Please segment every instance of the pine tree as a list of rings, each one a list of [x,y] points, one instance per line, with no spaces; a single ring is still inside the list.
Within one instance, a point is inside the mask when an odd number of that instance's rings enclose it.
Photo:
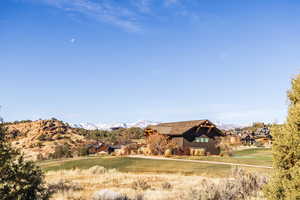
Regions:
[[[43,181],[43,174],[40,168],[34,165],[34,163],[29,161],[24,161],[23,156],[17,151],[11,148],[6,139],[6,131],[0,123],[0,196],[1,200],[44,200],[49,199],[50,194],[48,193]]]
[[[272,129],[272,135],[274,140],[272,149],[273,153],[273,162],[274,174],[269,183],[265,189],[265,196],[270,200],[296,200],[300,199],[300,73],[297,77],[292,80],[292,87],[288,93],[289,105],[288,116],[286,122],[283,126],[275,125]]]

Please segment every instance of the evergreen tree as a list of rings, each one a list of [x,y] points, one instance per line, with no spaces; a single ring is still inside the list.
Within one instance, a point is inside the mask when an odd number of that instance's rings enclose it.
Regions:
[[[272,135],[274,140],[272,149],[273,153],[273,163],[274,173],[272,178],[269,183],[265,189],[265,196],[270,200],[293,200],[300,199],[300,73],[297,77],[292,80],[292,87],[288,93],[289,102],[289,106],[288,115],[286,122],[283,126],[273,126],[272,131]]]
[[[6,131],[0,123],[0,196],[1,200],[44,200],[49,199],[49,195],[43,181],[43,174],[40,168],[34,165],[33,162],[28,161],[24,161],[23,156],[17,151],[11,148],[11,146],[7,143],[5,135]]]

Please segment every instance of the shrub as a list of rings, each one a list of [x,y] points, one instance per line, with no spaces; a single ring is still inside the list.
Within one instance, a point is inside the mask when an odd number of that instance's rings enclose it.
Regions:
[[[32,162],[24,161],[23,156],[17,151],[11,148],[11,147],[6,141],[6,130],[0,124],[0,188],[0,194],[1,200],[11,200],[15,199],[20,200],[45,200],[49,199],[50,195],[44,183],[42,170]]]
[[[21,135],[21,132],[18,130],[14,130],[10,132],[11,137],[14,138],[15,138]]]
[[[161,187],[162,185],[162,189],[167,190],[168,190],[172,189],[172,185],[168,182],[163,182],[165,183],[162,183]]]
[[[234,168],[233,173],[233,179],[228,179],[217,184],[205,179],[201,181],[198,189],[191,189],[186,199],[191,200],[189,199],[196,200],[242,200],[246,199],[250,197],[257,197],[258,193],[266,183],[266,178],[262,176],[258,176],[254,174],[249,173],[242,169],[238,168]]]
[[[195,154],[197,156],[205,156],[206,154],[206,153],[205,149],[201,148],[202,149],[196,149]]]
[[[176,143],[171,140],[166,136],[158,134],[155,134],[148,136],[147,141],[146,141],[150,150],[152,154],[157,155],[163,155],[167,149],[170,149],[172,152],[172,150],[177,148],[177,147]]]
[[[46,141],[45,137],[46,139],[46,135],[44,134],[40,135],[37,139],[40,141]]]
[[[88,171],[93,174],[102,174],[108,171],[103,167],[101,166],[94,166],[90,168],[89,167]]]
[[[122,146],[121,149],[118,149],[115,151],[117,156],[121,156],[128,155],[130,154],[130,150],[128,146]]]
[[[129,139],[140,139],[144,138],[144,130],[138,127],[133,127],[128,129],[127,129],[123,132],[126,132],[124,133],[128,135]]]
[[[165,151],[167,144],[168,144],[167,137],[162,135],[157,134],[153,134],[153,135],[148,136],[147,141],[149,148],[152,154],[157,155],[163,155]]]
[[[48,186],[48,190],[52,192],[50,193],[54,193],[63,192],[63,193],[71,190],[73,191],[77,191],[82,190],[82,187],[79,185],[70,181],[60,180],[56,183],[52,184]]]
[[[61,140],[65,138],[66,137],[60,134],[56,134],[55,137],[56,140]]]
[[[176,148],[176,154],[181,155],[191,155],[191,152],[189,151],[191,151],[189,147],[184,147],[177,150]]]
[[[139,148],[137,153],[139,154],[150,155],[151,153],[151,152],[150,148],[142,146],[142,147]]]
[[[225,199],[221,199],[219,192],[217,188],[216,184],[210,182],[206,182],[205,180],[200,183],[199,188],[202,188],[200,189],[196,189],[192,188],[189,192],[186,198],[184,199],[189,200],[227,200]]]
[[[36,156],[36,160],[39,161],[45,160],[44,156],[40,153]]]
[[[89,155],[90,151],[89,153],[89,147],[85,145],[83,146],[81,146],[78,150],[78,155],[81,156],[85,156]]]
[[[37,147],[42,148],[43,147],[43,143],[41,142],[37,142],[36,145]]]
[[[130,198],[125,195],[109,190],[105,189],[94,193],[92,200],[142,200],[144,199],[143,195],[139,194],[137,194],[134,198]]]
[[[139,180],[133,182],[132,184],[132,188],[136,190],[146,190],[151,188],[151,187],[146,180],[139,178],[141,179],[137,179]]]
[[[273,154],[273,163],[274,173],[270,183],[265,190],[266,195],[269,200],[286,199],[300,199],[300,73],[296,78],[292,80],[292,87],[288,94],[289,102],[289,107],[287,121],[284,126],[280,126],[274,125],[271,132],[272,132],[273,142],[272,148]]]
[[[165,158],[166,157],[170,157],[172,154],[172,150],[170,149],[166,149],[164,153]]]
[[[114,144],[118,142],[118,136],[119,138],[120,131],[116,130],[117,131],[98,130],[93,130],[77,129],[80,135],[84,135],[86,138],[95,140],[100,141],[111,144]]]
[[[200,148],[196,149],[191,148],[190,151],[190,155],[197,156],[205,156],[206,154],[206,152],[204,148]]]
[[[133,127],[128,129],[122,128],[113,131],[103,130],[94,130],[76,129],[78,133],[79,134],[85,136],[86,138],[95,140],[103,142],[109,144],[119,144],[124,145],[129,143],[131,139],[140,139],[144,138],[144,133],[143,129],[137,127]]]
[[[109,190],[105,189],[103,190],[97,191],[93,196],[92,200],[129,200],[129,198],[128,197],[117,192],[116,192]]]
[[[41,134],[37,139],[40,141],[52,141],[53,140],[50,135],[45,134]]]
[[[54,152],[49,155],[49,158],[53,159],[64,158],[68,158],[72,157],[72,153],[69,145],[67,144],[63,144],[65,145],[56,146]]]
[[[21,123],[28,123],[33,121],[29,120],[21,120],[21,121],[7,122],[3,123],[3,125],[9,125],[13,124],[13,125]],[[3,120],[0,116],[0,124]]]
[[[263,186],[267,183],[267,178],[264,176],[259,176],[256,174],[255,174],[248,172],[241,168],[236,167],[234,168],[233,169],[233,174],[234,180],[232,184],[235,186],[235,191],[236,191],[234,195],[239,198],[242,199],[244,199],[249,196],[256,196],[258,191],[262,190]]]
[[[129,154],[137,154],[138,153],[139,145],[137,145],[136,143],[132,143],[125,146],[128,148]]]
[[[221,151],[220,155],[223,156],[232,156],[233,154],[233,150],[232,145],[228,137],[222,137],[219,142],[218,147],[219,147]]]

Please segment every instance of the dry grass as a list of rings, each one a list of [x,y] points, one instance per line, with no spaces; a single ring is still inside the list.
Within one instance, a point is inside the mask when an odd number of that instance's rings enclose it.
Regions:
[[[102,167],[98,166],[85,170],[81,170],[77,169],[73,170],[51,171],[46,174],[46,181],[50,184],[54,185],[61,182],[67,182],[77,186],[81,186],[80,190],[70,188],[69,190],[61,190],[54,194],[53,199],[62,199],[66,200],[70,199],[90,199],[96,191],[103,189],[107,189],[125,194],[132,199],[139,194],[143,193],[144,199],[182,199],[177,197],[182,196],[182,191],[189,187],[196,187],[203,178],[199,176],[187,176],[172,174],[142,174],[124,173],[113,170],[106,170]],[[164,185],[166,182],[172,184],[172,190],[170,186],[167,191]],[[217,183],[220,179],[212,179]]]
[[[224,192],[228,186],[233,187],[237,186],[231,184],[237,181],[232,181],[234,177],[230,179],[212,178],[207,179],[200,176],[186,176],[179,174],[139,174],[119,172],[115,170],[107,170],[100,166],[96,166],[89,169],[80,170],[80,169],[56,171],[51,171],[46,174],[46,181],[51,185],[58,188],[54,194],[52,199],[65,200],[91,200],[96,191],[103,189],[108,189],[125,195],[130,199],[135,199],[142,196],[144,200],[165,200],[169,199],[176,200],[192,200],[205,199],[200,195],[204,192],[213,190],[216,192]],[[246,191],[248,187],[255,189],[262,187],[257,182],[257,180],[252,180],[253,177],[248,177],[241,180],[242,187],[239,186],[238,190],[242,189]],[[251,195],[257,192],[255,191],[251,191],[246,194]],[[248,179],[253,181],[250,184],[244,182],[249,180]],[[223,183],[229,183],[227,185]]]

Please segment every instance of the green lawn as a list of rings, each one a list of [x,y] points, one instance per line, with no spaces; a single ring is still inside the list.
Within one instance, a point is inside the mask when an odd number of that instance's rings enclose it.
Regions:
[[[265,165],[272,165],[272,150],[269,148],[259,148],[257,149],[250,149],[238,151],[234,152],[233,157],[233,158],[241,160],[247,160],[251,162],[260,162],[264,164]]]
[[[39,162],[38,164],[42,167],[44,171],[58,170],[63,169],[73,169],[75,168],[86,169],[96,165],[99,165],[109,169],[116,169],[122,172],[147,173],[178,173],[188,175],[192,174],[213,177],[224,177],[230,175],[232,167],[229,165],[207,164],[203,163],[195,163],[179,161],[161,160],[153,160],[138,158],[116,157],[107,156],[105,157],[84,157],[72,159],[56,160]],[[213,160],[218,161],[229,162],[233,161],[241,163],[261,165],[272,163],[268,160],[269,154],[269,150],[247,150],[236,152],[234,157],[227,158],[209,157],[197,158],[203,160]],[[247,170],[265,173],[268,173],[272,170],[270,169],[246,168]],[[193,157],[189,159],[197,159]]]
[[[186,159],[199,160],[217,161],[222,162],[226,162],[244,164],[260,165],[267,166],[272,166],[272,154],[271,149],[267,148],[254,148],[252,149],[248,149],[236,151],[233,152],[233,156],[231,157],[207,156],[209,157],[203,156],[205,157],[193,156],[177,156],[176,158]]]
[[[231,166],[223,165],[205,164],[193,163],[189,163],[178,161],[152,160],[138,158],[116,157],[88,157],[90,158],[85,158],[73,160],[58,160],[56,161],[42,162],[38,164],[46,171],[65,169],[73,169],[75,168],[86,169],[96,165],[99,165],[104,167],[110,169],[114,168],[121,172],[150,173],[176,173],[187,174],[208,175],[222,176],[222,174],[227,174],[230,172]]]

